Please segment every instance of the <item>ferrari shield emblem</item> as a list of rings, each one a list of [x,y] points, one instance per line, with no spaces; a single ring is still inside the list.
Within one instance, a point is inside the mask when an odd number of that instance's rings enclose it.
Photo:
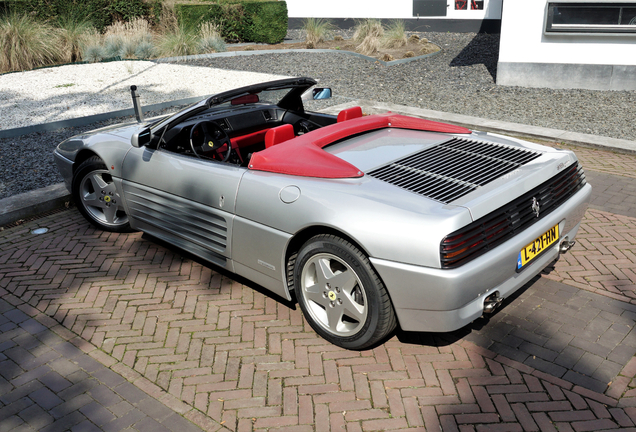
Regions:
[[[538,218],[540,214],[540,206],[538,201],[535,196],[534,198],[533,196],[532,207],[531,205],[532,210],[536,216]]]

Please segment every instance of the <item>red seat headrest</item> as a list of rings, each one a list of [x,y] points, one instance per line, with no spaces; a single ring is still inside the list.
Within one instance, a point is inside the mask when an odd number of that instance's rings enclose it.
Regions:
[[[356,106],[351,108],[345,109],[341,111],[340,112],[337,117],[337,122],[339,123],[348,120],[362,117],[362,110],[360,106]]]
[[[293,125],[289,124],[285,124],[271,129],[266,132],[264,140],[266,148],[269,148],[275,145],[289,140],[295,137]]]

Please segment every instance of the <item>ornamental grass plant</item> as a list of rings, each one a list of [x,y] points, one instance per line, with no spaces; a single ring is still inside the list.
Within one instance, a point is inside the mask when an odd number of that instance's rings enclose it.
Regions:
[[[392,20],[384,29],[384,33],[381,38],[381,46],[385,48],[398,48],[402,47],[406,45],[408,40],[406,34],[405,23],[401,20]]]
[[[358,21],[355,27],[353,38],[356,43],[358,43],[356,50],[365,55],[372,55],[378,50],[381,45],[380,41],[384,34],[384,29],[380,20],[376,19],[367,19]]]
[[[308,18],[303,21],[303,25],[302,27],[305,31],[305,42],[314,46],[330,37],[331,33],[334,29],[334,25],[328,20],[319,18]]]
[[[198,49],[199,53],[225,52],[227,49],[225,42],[221,36],[221,32],[219,26],[209,22],[203,22],[199,28],[199,33],[200,39],[198,43]]]
[[[60,37],[62,57],[64,62],[75,62],[83,59],[82,52],[83,46],[97,35],[97,32],[90,21],[82,17],[71,15],[65,15],[58,18],[55,23],[60,30],[59,37]]]
[[[60,37],[61,30],[48,24],[38,22],[28,15],[19,15],[12,12],[0,18],[0,72],[16,71],[33,69],[35,67],[53,64],[63,59],[62,44]]]

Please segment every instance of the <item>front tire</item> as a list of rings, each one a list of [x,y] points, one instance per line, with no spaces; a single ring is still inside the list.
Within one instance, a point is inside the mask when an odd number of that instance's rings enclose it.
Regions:
[[[131,232],[128,217],[125,212],[121,198],[116,188],[111,175],[102,160],[98,156],[93,156],[80,164],[74,174],[72,184],[72,196],[80,212],[91,224],[105,231],[118,232]]]
[[[310,239],[300,250],[294,266],[294,286],[299,305],[311,327],[326,340],[343,348],[359,350],[370,347],[386,338],[396,327],[395,313],[385,287],[364,253],[348,241],[332,235],[319,235]]]

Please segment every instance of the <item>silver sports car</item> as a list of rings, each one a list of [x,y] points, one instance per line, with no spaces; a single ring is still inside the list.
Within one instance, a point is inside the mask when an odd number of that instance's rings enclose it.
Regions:
[[[592,191],[575,154],[495,134],[472,131],[461,127],[393,114],[363,116],[360,107],[348,109],[335,116],[305,110],[306,100],[330,98],[331,89],[315,87],[316,82],[308,78],[295,78],[264,83],[217,94],[170,116],[97,130],[65,140],[55,150],[55,159],[80,212],[95,226],[110,231],[141,230],[216,265],[247,278],[286,299],[296,298],[308,322],[322,337],[341,347],[360,350],[381,342],[399,325],[403,330],[445,332],[457,329],[488,313],[572,246]]]

